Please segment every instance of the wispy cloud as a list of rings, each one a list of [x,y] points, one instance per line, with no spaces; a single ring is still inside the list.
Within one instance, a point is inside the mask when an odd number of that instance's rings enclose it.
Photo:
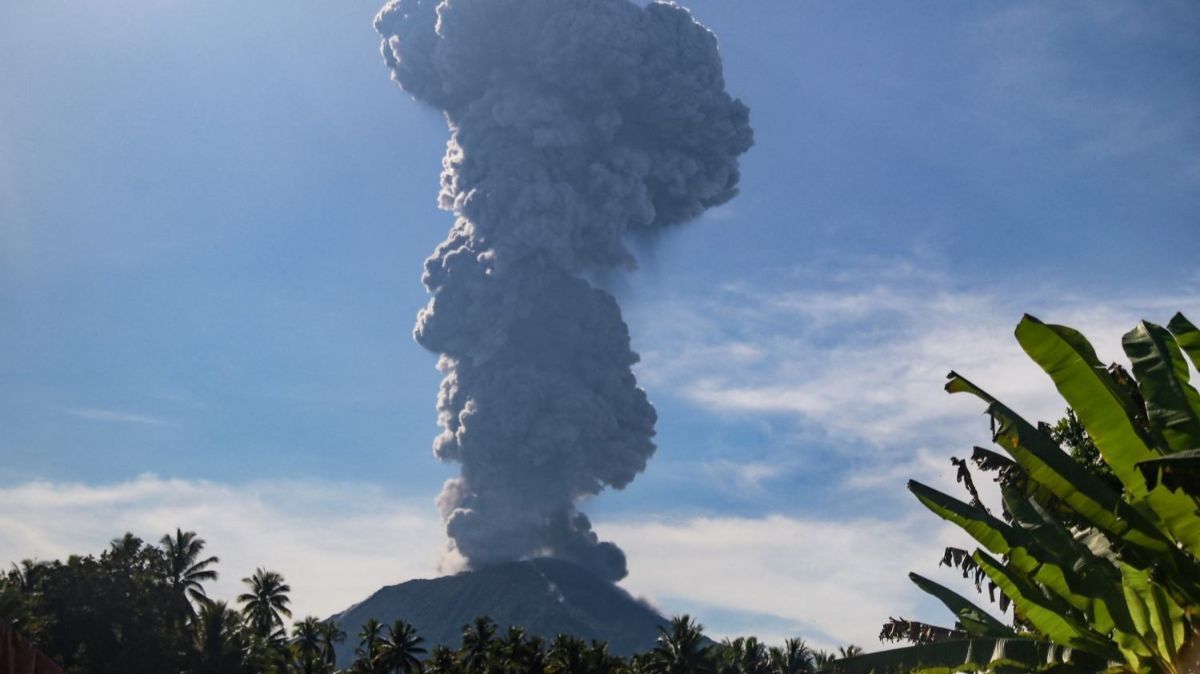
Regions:
[[[896,519],[871,516],[835,521],[820,518],[773,515],[755,518],[735,517],[694,518],[681,520],[603,522],[598,527],[601,536],[619,541],[630,557],[630,576],[623,584],[634,593],[649,595],[659,605],[697,610],[715,638],[752,634],[773,642],[797,635],[824,647],[849,643],[876,648],[879,629],[891,614],[947,623],[947,616],[931,610],[906,577],[909,569],[936,576],[936,560],[944,544],[962,544],[954,531],[927,517]]]
[[[832,443],[856,452],[872,450],[904,459],[916,448],[987,441],[977,417],[981,406],[964,396],[948,397],[942,390],[945,374],[953,368],[1036,420],[1057,418],[1065,407],[1049,380],[1021,350],[1011,333],[1023,312],[1080,329],[1091,338],[1102,359],[1124,362],[1119,337],[1143,318],[1165,322],[1173,312],[1200,306],[1200,294],[1183,292],[1174,296],[1096,298],[1040,293],[1036,300],[1014,300],[1016,293],[956,288],[946,279],[924,272],[910,274],[902,270],[865,270],[842,281],[826,280],[813,289],[787,290],[739,285],[722,287],[702,301],[679,301],[642,308],[660,319],[639,321],[647,345],[638,374],[650,390],[675,394],[719,415],[783,417],[826,435]]]
[[[761,491],[765,483],[783,474],[793,467],[781,462],[759,461],[736,461],[724,459],[719,459],[703,463],[703,472],[716,485],[723,488],[741,491]]]
[[[208,542],[206,552],[220,556],[219,577],[209,595],[230,600],[242,591],[240,579],[262,566],[281,572],[292,585],[295,614],[325,616],[348,607],[386,584],[436,575],[435,562],[446,540],[432,503],[415,503],[394,498],[377,487],[363,484],[338,484],[315,481],[260,483],[240,486],[196,480],[167,479],[147,475],[125,482],[105,485],[35,482],[0,489],[0,564],[25,558],[56,559],[75,553],[100,553],[111,539],[129,531],[153,543],[176,527],[197,532]]]
[[[118,410],[94,408],[69,409],[67,411],[70,415],[84,420],[100,422],[123,423],[162,426],[170,425],[170,422],[164,419],[147,415]]]

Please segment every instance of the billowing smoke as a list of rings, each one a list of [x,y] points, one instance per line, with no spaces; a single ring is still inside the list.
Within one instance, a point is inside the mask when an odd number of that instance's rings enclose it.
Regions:
[[[423,281],[433,298],[419,314],[414,336],[423,347],[441,354],[439,367],[445,375],[437,402],[441,432],[433,447],[438,458],[462,463],[461,477],[448,481],[438,500],[452,546],[472,566],[536,556],[555,556],[579,563],[615,582],[626,574],[625,555],[612,543],[600,542],[576,502],[609,486],[621,489],[643,470],[653,452],[656,415],[630,369],[638,360],[614,297],[586,281],[582,274],[635,266],[623,236],[684,222],[736,195],[739,156],[753,144],[746,106],[726,94],[716,38],[678,5],[656,2],[644,8],[623,0],[392,0],[375,19],[385,61],[402,89],[445,112],[451,134],[443,164],[439,205],[457,216],[449,235],[426,262]]]

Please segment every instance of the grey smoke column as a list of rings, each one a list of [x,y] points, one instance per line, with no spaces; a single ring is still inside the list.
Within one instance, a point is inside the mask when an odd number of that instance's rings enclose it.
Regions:
[[[446,375],[437,401],[442,433],[433,446],[438,458],[462,463],[461,477],[448,481],[438,501],[453,546],[473,566],[533,556],[554,556],[577,562],[616,582],[626,574],[625,555],[612,543],[600,542],[575,502],[610,486],[621,489],[643,470],[653,452],[656,415],[630,369],[638,360],[614,297],[580,277],[583,272],[635,266],[622,236],[684,222],[736,195],[739,156],[753,144],[746,106],[726,94],[715,37],[675,4],[655,3],[643,8],[624,0],[392,0],[375,19],[385,61],[400,87],[444,112],[451,134],[443,164],[440,206],[457,216],[449,235],[426,262],[423,281],[433,298],[418,316],[415,339],[440,355],[439,367]]]

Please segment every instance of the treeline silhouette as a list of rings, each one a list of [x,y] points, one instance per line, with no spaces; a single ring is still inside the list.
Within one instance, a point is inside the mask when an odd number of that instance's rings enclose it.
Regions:
[[[689,615],[678,616],[661,628],[655,649],[626,658],[610,653],[606,644],[561,633],[549,642],[514,625],[503,630],[483,615],[463,627],[459,648],[438,645],[429,650],[414,626],[400,619],[389,625],[370,619],[353,638],[355,659],[348,668],[338,670],[335,649],[350,638],[336,623],[308,616],[287,627],[291,589],[278,572],[260,568],[243,580],[246,591],[237,597],[235,606],[208,597],[203,584],[217,579],[217,556],[204,556],[205,542],[194,533],[179,531],[162,537],[157,547],[127,533],[97,557],[72,555],[66,561],[21,561],[0,577],[0,617],[71,674],[605,674],[800,674],[817,671],[834,660],[862,650],[850,645],[834,653],[809,648],[801,639],[789,639],[780,647],[768,647],[753,636],[713,643]]]

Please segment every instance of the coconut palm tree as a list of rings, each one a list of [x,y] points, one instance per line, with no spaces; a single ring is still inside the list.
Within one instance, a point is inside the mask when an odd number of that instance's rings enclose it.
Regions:
[[[501,664],[501,669],[505,672],[523,672],[523,665],[525,661],[527,644],[525,631],[520,627],[510,626],[503,637],[496,641],[494,645],[496,656]]]
[[[744,655],[745,638],[732,639],[725,639],[714,649],[716,674],[741,674],[740,668]]]
[[[223,601],[207,601],[201,604],[195,620],[195,644],[196,652],[193,671],[197,674],[231,674],[242,671],[242,652],[245,646],[242,636],[242,622],[239,613],[231,608]]]
[[[588,670],[587,653],[587,644],[580,638],[563,634],[559,634],[553,641],[547,659],[547,673],[552,674],[587,674]]]
[[[711,674],[715,670],[703,632],[703,626],[692,620],[688,614],[672,618],[669,630],[659,626],[659,636],[648,663],[649,670],[655,674]]]
[[[545,642],[541,637],[536,635],[526,639],[517,670],[515,670],[524,674],[545,674],[546,668],[546,659]]]
[[[813,659],[814,667],[818,670],[823,669],[837,659],[837,654],[831,651],[827,651],[820,649],[813,650]]]
[[[425,674],[458,674],[462,671],[453,650],[445,646],[437,646],[431,651],[430,656],[425,662],[424,667]]]
[[[291,611],[288,607],[290,587],[279,573],[259,567],[252,576],[242,579],[250,588],[250,592],[239,595],[237,601],[243,604],[242,614],[249,622],[254,633],[264,640],[269,641],[283,630],[283,617],[291,617]]]
[[[203,603],[208,600],[203,587],[204,582],[217,580],[218,575],[215,570],[207,568],[219,562],[218,556],[211,556],[199,559],[206,543],[193,532],[184,532],[177,528],[175,535],[165,534],[160,540],[166,559],[165,575],[174,592],[181,599],[181,608],[187,612],[189,618],[194,618],[196,613],[191,601]]]
[[[292,641],[303,674],[317,674],[322,663],[321,652],[321,639],[322,623],[315,616],[308,616],[293,626]]]
[[[418,656],[425,654],[427,650],[420,645],[425,640],[418,635],[414,626],[401,619],[397,619],[388,629],[388,636],[380,646],[375,661],[379,664],[378,669],[385,674],[413,674],[421,671],[422,666]]]
[[[612,655],[609,651],[607,642],[592,640],[585,653],[585,671],[597,674],[605,674],[623,669],[627,666],[625,660],[619,656]],[[631,657],[630,666],[634,663]]]
[[[376,665],[381,644],[384,640],[383,635],[384,625],[374,618],[369,618],[361,627],[358,633],[359,645],[355,651],[357,656],[354,666],[354,671],[369,674],[377,672]]]
[[[736,667],[739,674],[769,674],[769,662],[766,647],[755,637],[751,636],[744,639],[739,639],[742,643],[738,655]]]
[[[809,674],[815,670],[814,653],[805,643],[802,639],[794,638],[786,639],[782,648],[774,648],[770,649],[771,668],[774,674]]]
[[[344,642],[347,636],[346,632],[336,622],[331,619],[321,624],[320,634],[321,646],[321,657],[326,672],[333,672],[336,668],[336,644]]]
[[[486,667],[489,651],[496,632],[496,625],[491,619],[485,616],[477,616],[471,624],[463,626],[463,633],[461,650],[463,667],[468,673],[472,674],[483,671]]]
[[[838,659],[843,659],[853,657],[863,653],[863,649],[856,645],[851,644],[838,647]]]

